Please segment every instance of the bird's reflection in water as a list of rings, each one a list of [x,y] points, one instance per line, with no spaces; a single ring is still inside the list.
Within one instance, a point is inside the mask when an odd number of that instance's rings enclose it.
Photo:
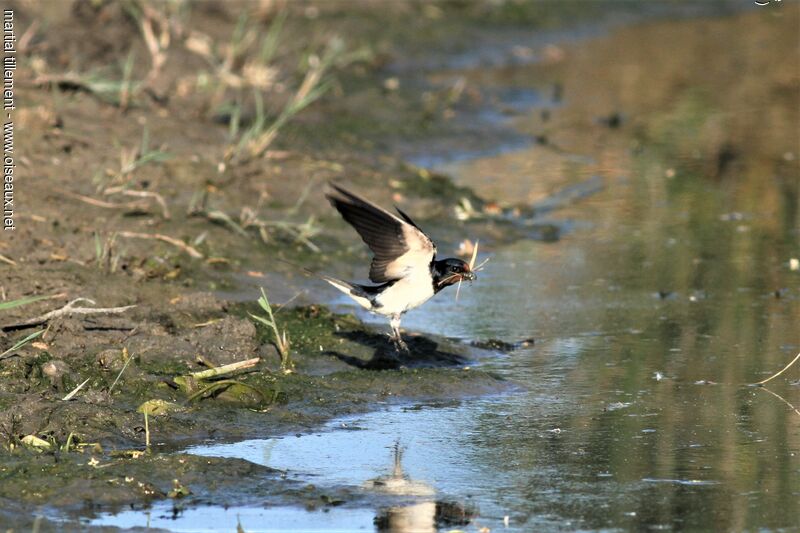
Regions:
[[[398,505],[379,509],[374,521],[377,531],[389,533],[436,533],[442,525],[467,525],[475,513],[456,503],[444,502],[435,500],[436,490],[425,482],[412,480],[402,470],[402,449],[398,442],[394,446],[394,465],[391,474],[366,481],[364,487],[377,493],[413,499],[413,503],[406,505]]]

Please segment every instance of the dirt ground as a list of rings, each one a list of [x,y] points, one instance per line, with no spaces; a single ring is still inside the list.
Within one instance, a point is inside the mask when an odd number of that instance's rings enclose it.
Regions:
[[[208,460],[172,452],[189,443],[212,438],[220,441],[305,431],[332,417],[369,408],[376,402],[463,397],[504,390],[509,386],[482,371],[464,369],[482,351],[440,339],[411,337],[412,358],[393,360],[384,333],[316,305],[287,309],[278,314],[278,325],[289,333],[294,372],[283,372],[271,332],[249,315],[262,314],[255,290],[232,302],[220,294],[238,287],[237,278],[261,279],[275,305],[291,298],[279,280],[298,277],[294,264],[335,272],[369,257],[322,197],[327,180],[342,182],[381,203],[396,203],[441,223],[440,235],[455,235],[460,226],[452,218],[453,207],[464,198],[483,206],[473,193],[401,162],[381,147],[411,130],[423,136],[440,130],[450,102],[448,92],[401,86],[384,67],[391,59],[400,30],[384,31],[370,3],[352,4],[347,18],[324,4],[292,4],[284,21],[281,3],[162,3],[73,1],[14,3],[20,63],[16,75],[15,145],[17,162],[15,231],[0,239],[0,302],[47,297],[1,311],[0,353],[37,331],[41,334],[0,359],[0,522],[9,527],[31,528],[33,510],[42,504],[77,516],[184,494],[176,486],[190,487],[195,502],[270,497],[321,503],[324,495],[283,483],[270,470],[237,460]],[[257,366],[215,380],[191,380],[190,373],[258,357]],[[396,3],[397,21],[420,17],[429,27],[444,14],[438,7]],[[284,124],[282,116],[308,87],[325,93]],[[111,310],[29,320],[68,306]],[[241,139],[250,134],[266,142],[259,153]],[[489,223],[476,230],[487,238],[501,233]],[[235,481],[244,478],[261,478],[258,490]],[[62,399],[86,380],[70,402]],[[276,35],[275,51],[268,53],[270,35]]]

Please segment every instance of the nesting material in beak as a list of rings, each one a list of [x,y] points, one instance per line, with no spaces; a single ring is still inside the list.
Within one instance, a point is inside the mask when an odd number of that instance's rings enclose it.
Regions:
[[[469,267],[470,271],[464,273],[460,276],[457,287],[456,294],[456,301],[458,301],[460,290],[461,282],[465,280],[472,281],[476,279],[476,275],[473,270],[477,256],[478,250],[479,241],[476,240],[471,259],[470,258]]]
[[[469,268],[471,272],[474,269],[475,263],[477,257],[479,242],[480,241],[476,239],[476,240],[475,244],[473,248],[473,252],[469,263]]]

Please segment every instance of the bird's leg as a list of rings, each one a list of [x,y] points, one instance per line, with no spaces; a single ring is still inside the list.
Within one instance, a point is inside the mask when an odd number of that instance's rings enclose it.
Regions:
[[[390,321],[392,332],[391,337],[398,352],[408,352],[409,350],[407,345],[402,339],[400,331],[400,327],[401,315],[397,314],[392,316]]]

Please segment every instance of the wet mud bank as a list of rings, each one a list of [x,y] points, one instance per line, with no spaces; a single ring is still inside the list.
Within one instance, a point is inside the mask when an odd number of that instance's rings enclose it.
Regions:
[[[17,122],[20,170],[18,230],[0,243],[0,299],[11,306],[0,310],[0,427],[3,524],[26,526],[30,512],[42,505],[75,511],[186,495],[173,486],[173,477],[201,498],[215,486],[240,483],[248,467],[232,460],[208,463],[171,452],[203,440],[224,441],[306,431],[331,418],[392,403],[468,397],[507,390],[505,382],[470,366],[487,353],[447,340],[415,335],[408,339],[413,357],[395,360],[383,331],[315,305],[327,297],[313,295],[320,284],[300,277],[286,261],[339,274],[367,257],[322,196],[328,180],[344,180],[380,203],[397,202],[431,220],[451,221],[453,206],[464,199],[481,202],[472,192],[383,154],[375,147],[376,125],[390,122],[408,133],[424,122],[433,126],[442,110],[426,111],[412,88],[395,91],[404,108],[385,118],[384,65],[393,59],[394,40],[377,40],[380,16],[368,6],[357,7],[345,23],[334,8],[290,8],[287,15],[259,11],[249,2],[222,6],[186,4],[184,11],[154,11],[149,2],[62,4],[14,4],[17,27],[30,30],[20,53]],[[259,121],[276,124],[311,72],[319,75],[329,93],[279,130],[268,150],[255,155],[244,132],[264,140],[270,129],[256,127]],[[275,315],[291,342],[292,373],[283,372],[271,332],[250,316],[264,313],[255,303],[258,285],[265,286],[273,303],[304,304]],[[259,357],[257,365],[210,379],[196,378],[199,373]],[[456,248],[459,223],[444,224],[447,246]],[[420,6],[400,7],[401,17],[416,18]],[[270,34],[280,46],[269,61],[266,57]],[[331,35],[347,35],[350,24],[364,28],[346,40]],[[156,46],[145,37],[151,29],[161,39]],[[217,494],[237,495],[229,487]]]
[[[210,294],[195,296],[194,301],[217,302],[214,309],[184,314],[179,322],[157,323],[150,313],[135,312],[128,318],[87,323],[77,318],[60,321],[48,331],[47,349],[23,353],[3,361],[0,423],[4,447],[0,475],[6,520],[11,524],[42,505],[83,515],[170,497],[192,504],[255,501],[268,497],[299,504],[324,496],[318,491],[281,482],[280,473],[236,459],[207,459],[175,452],[190,444],[209,441],[220,442],[311,431],[330,418],[400,403],[474,397],[510,390],[509,383],[471,366],[489,353],[450,341],[419,336],[409,337],[410,356],[396,357],[385,334],[362,324],[352,316],[336,315],[319,306],[286,309],[277,315],[292,342],[292,372],[282,371],[279,355],[268,339],[270,334],[245,316],[259,310],[254,304],[221,304]],[[256,366],[215,378],[199,379],[197,372],[235,363],[245,357],[261,358]],[[85,380],[89,380],[69,402],[62,399]]]
[[[452,340],[408,333],[411,356],[397,358],[383,330],[317,305],[329,296],[315,294],[321,284],[297,274],[294,263],[339,274],[368,258],[322,196],[327,180],[345,181],[382,204],[397,202],[431,220],[445,221],[443,234],[461,234],[450,212],[464,198],[481,202],[470,190],[379,153],[371,146],[369,125],[357,125],[341,111],[359,98],[382,101],[381,80],[381,45],[367,46],[369,33],[341,44],[326,37],[342,29],[330,12],[318,17],[292,11],[285,21],[291,29],[311,20],[326,38],[308,44],[301,33],[287,31],[268,73],[283,89],[250,78],[259,48],[246,40],[274,30],[282,15],[252,13],[240,19],[234,6],[189,5],[186,13],[151,14],[148,2],[131,3],[145,10],[128,12],[115,4],[74,2],[46,12],[32,6],[16,5],[19,26],[33,28],[20,68],[18,124],[21,170],[18,229],[0,244],[0,303],[0,423],[0,522],[13,529],[49,524],[169,498],[184,505],[279,502],[328,507],[356,499],[344,488],[336,494],[284,478],[280,472],[237,459],[208,459],[179,452],[188,445],[309,432],[332,418],[394,404],[475,397],[510,390],[508,383],[480,369],[480,360],[492,353]],[[255,122],[280,119],[281,111],[315,66],[295,63],[310,50],[323,60],[338,49],[322,77],[335,90],[280,131],[268,152],[254,156],[232,124],[256,135]],[[144,58],[150,53],[139,32],[148,24],[160,32],[159,19],[172,29],[172,46],[164,52],[167,64],[144,90],[136,88],[154,72]],[[265,311],[255,303],[259,286],[265,287],[274,306],[276,323],[289,340],[291,361],[281,362],[273,332],[252,317]],[[259,120],[253,87],[273,98]],[[369,8],[355,17],[373,18]],[[59,38],[71,44],[60,51]],[[36,30],[46,22],[48,34]]]

